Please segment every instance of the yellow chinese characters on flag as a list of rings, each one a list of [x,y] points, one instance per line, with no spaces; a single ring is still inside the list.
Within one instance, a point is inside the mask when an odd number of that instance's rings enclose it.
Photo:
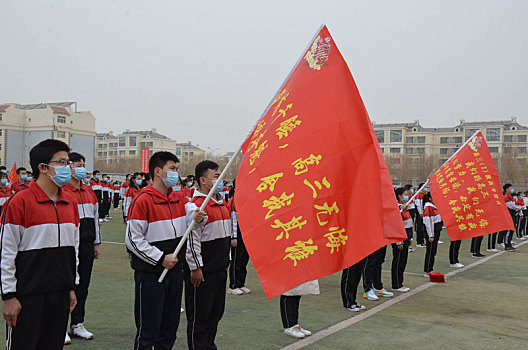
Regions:
[[[487,145],[480,130],[472,136],[429,180],[429,185],[431,194],[439,211],[451,240],[457,240],[474,237],[505,230],[513,230],[514,226],[503,197],[499,177]]]
[[[369,118],[353,79],[328,30],[325,26],[318,34],[243,145],[243,159],[237,176],[235,200],[243,239],[268,298],[273,298],[305,282],[325,276],[351,266],[379,248],[407,238],[388,172]]]

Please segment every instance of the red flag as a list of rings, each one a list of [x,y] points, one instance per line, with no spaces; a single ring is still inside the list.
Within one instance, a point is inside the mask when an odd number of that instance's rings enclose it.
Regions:
[[[241,229],[245,243],[266,294],[269,300],[302,283],[334,273],[350,266],[387,244],[407,239],[390,178],[369,118],[351,74],[327,29],[323,27],[292,72],[280,91],[243,145],[244,156],[237,177],[236,205]]]
[[[18,177],[16,173],[17,168],[16,161],[15,162],[9,174],[8,178],[10,183],[12,184],[18,181]]]
[[[503,197],[498,173],[482,133],[478,131],[429,179],[429,187],[436,206],[439,211],[451,240],[459,240],[505,230],[514,230],[514,226]]]
[[[141,172],[146,173],[150,172],[149,171],[149,148],[147,147],[141,147]]]

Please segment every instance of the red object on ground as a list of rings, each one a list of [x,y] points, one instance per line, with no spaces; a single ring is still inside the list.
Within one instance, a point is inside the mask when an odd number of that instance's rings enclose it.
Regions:
[[[434,272],[429,272],[430,282],[441,283],[445,283],[445,277],[442,273]]]

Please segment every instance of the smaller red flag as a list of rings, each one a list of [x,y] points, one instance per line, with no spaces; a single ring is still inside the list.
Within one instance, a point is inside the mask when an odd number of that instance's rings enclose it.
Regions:
[[[10,183],[12,184],[17,181],[18,181],[18,178],[16,172],[17,169],[16,160],[9,174],[8,178]]]
[[[503,197],[499,176],[487,145],[481,132],[478,131],[430,178],[429,185],[431,193],[445,225],[451,240],[459,240],[505,230],[513,230],[514,226]]]

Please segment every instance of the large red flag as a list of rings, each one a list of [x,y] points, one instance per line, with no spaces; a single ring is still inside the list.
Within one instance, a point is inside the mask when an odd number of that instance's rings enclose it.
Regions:
[[[236,204],[241,230],[249,253],[267,296],[270,299],[304,282],[316,279],[349,267],[383,246],[407,238],[388,171],[367,113],[351,74],[327,29],[323,27],[301,59],[243,145],[244,156],[237,177]]]
[[[436,206],[439,211],[451,240],[459,240],[505,230],[514,230],[514,225],[503,198],[499,176],[487,145],[480,130],[472,136],[429,180],[429,187]]]
[[[16,173],[17,168],[16,161],[15,162],[8,176],[9,182],[12,184],[18,181],[18,177]]]

